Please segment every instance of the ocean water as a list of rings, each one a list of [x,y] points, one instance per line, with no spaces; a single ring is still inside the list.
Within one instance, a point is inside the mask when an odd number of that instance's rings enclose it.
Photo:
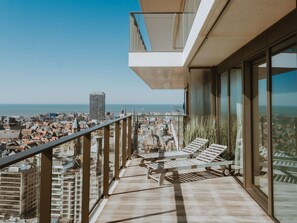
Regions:
[[[61,112],[68,113],[78,112],[87,113],[89,112],[89,104],[0,104],[0,116],[21,116],[28,117],[40,114]],[[136,114],[140,113],[147,114],[153,112],[158,112],[164,114],[167,112],[179,112],[182,114],[184,113],[182,104],[106,104],[106,112],[110,112],[115,114],[115,115],[119,114],[122,110],[126,110],[127,114],[135,111]],[[294,117],[297,116],[297,107],[279,106],[273,106],[273,115],[282,115]],[[260,106],[260,113],[264,115],[265,108]]]
[[[297,115],[297,107],[295,106],[273,106],[272,109],[272,114],[275,115],[285,116],[292,117],[296,117]],[[259,106],[259,111],[260,115],[266,115],[266,110],[267,108],[263,106]]]
[[[87,113],[89,112],[89,104],[0,104],[0,116],[21,116],[28,117],[40,114],[61,112],[68,113],[78,112]],[[143,113],[145,114],[153,112],[158,112],[162,114],[169,112],[179,112],[183,115],[183,106],[179,104],[120,104],[106,104],[106,109],[105,107],[106,112],[110,112],[115,114],[119,114],[123,109],[128,113],[135,111],[137,113]]]

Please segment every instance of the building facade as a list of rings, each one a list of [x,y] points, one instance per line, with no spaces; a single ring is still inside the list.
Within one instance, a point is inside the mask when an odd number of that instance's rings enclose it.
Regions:
[[[7,168],[0,171],[0,219],[11,218],[17,218],[17,219],[25,217],[30,218],[30,216],[34,216],[36,214],[38,205],[38,190],[37,190],[39,183],[38,176],[39,172],[38,168],[33,166],[24,164],[23,165],[19,165],[11,166]]]
[[[90,94],[89,101],[89,105],[90,119],[101,120],[105,118],[105,93],[101,92],[98,92]]]
[[[215,118],[217,129],[217,135],[216,142],[227,145],[228,151],[226,158],[234,160],[233,170],[235,179],[259,204],[276,222],[296,222],[297,190],[297,39],[297,19],[296,0],[249,0],[177,1],[171,1],[170,8],[166,7],[168,0],[158,1],[140,0],[141,7],[144,12],[136,13],[131,13],[129,67],[153,89],[185,89],[185,96],[186,112],[190,119],[208,116]],[[144,19],[146,32],[139,26]]]

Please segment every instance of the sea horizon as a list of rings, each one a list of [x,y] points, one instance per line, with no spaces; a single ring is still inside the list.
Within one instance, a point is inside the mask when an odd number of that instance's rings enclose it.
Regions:
[[[89,113],[89,104],[0,104],[0,116],[21,116],[28,117],[37,115],[41,114],[52,113],[60,113],[58,112],[67,113]],[[114,113],[115,115],[119,113],[124,110],[128,113],[148,113],[157,112],[163,114],[167,112],[173,112],[184,113],[182,104],[106,104],[105,111],[106,112]]]

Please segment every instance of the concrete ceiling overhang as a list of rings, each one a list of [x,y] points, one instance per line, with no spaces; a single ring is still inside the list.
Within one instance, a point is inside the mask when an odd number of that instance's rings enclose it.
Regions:
[[[145,67],[137,68],[139,67],[135,67],[131,68],[151,89],[184,89],[186,86],[186,84],[184,72],[184,68],[182,67]]]
[[[275,23],[290,12],[296,7],[296,0],[234,0],[229,2],[211,31],[207,37],[206,36],[206,31],[210,29],[205,26],[205,31],[200,33],[199,36],[207,38],[204,42],[203,45],[194,50],[196,51],[195,55],[189,60],[190,62],[188,66],[192,67],[199,66],[215,66],[231,55],[246,44]],[[210,16],[207,21],[214,20]],[[208,25],[213,25],[210,21]]]
[[[186,85],[185,74],[185,70],[181,58],[182,53],[178,52],[173,53],[167,52],[153,52],[149,53],[129,53],[129,66],[150,88],[155,89],[184,89]]]

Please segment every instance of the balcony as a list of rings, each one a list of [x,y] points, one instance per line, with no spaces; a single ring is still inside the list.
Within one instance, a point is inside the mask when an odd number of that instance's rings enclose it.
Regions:
[[[169,174],[163,186],[159,187],[155,181],[148,180],[146,176],[147,173],[146,168],[139,167],[140,159],[132,159],[128,164],[116,188],[112,191],[111,195],[96,222],[194,222],[262,222],[273,222],[266,214],[235,180],[232,176],[225,177],[218,173],[202,170],[191,172],[190,171],[175,173],[171,176]]]
[[[139,166],[140,161],[137,157],[137,152],[151,152],[157,149],[178,150],[183,147],[183,132],[186,117],[181,115],[161,115],[147,116],[128,116],[60,139],[5,158],[0,159],[0,169],[3,173],[11,166],[28,163],[28,159],[38,161],[30,167],[32,172],[35,168],[41,179],[30,179],[33,188],[39,188],[26,199],[22,200],[23,209],[21,213],[16,213],[11,205],[0,215],[17,218],[21,217],[33,221],[45,222],[56,221],[61,217],[62,213],[66,211],[75,216],[74,222],[83,222],[136,221],[150,222],[154,221],[187,222],[196,222],[197,218],[204,222],[219,222],[226,221],[241,222],[243,212],[247,222],[252,222],[256,219],[260,222],[271,222],[270,218],[264,212],[248,195],[236,181],[233,177],[223,177],[220,172],[200,170],[175,172],[172,176],[168,175],[163,186],[159,186],[155,181],[148,180],[146,176],[147,169]],[[56,170],[55,165],[65,166],[61,174],[67,176],[67,182],[73,182],[61,191],[59,203],[55,189],[56,182],[52,180]],[[66,162],[62,154],[55,153],[55,150],[70,145],[73,150],[73,165],[68,153]],[[27,210],[29,201],[34,200],[35,205]],[[68,195],[74,191],[75,195],[71,197],[62,195]],[[27,172],[20,172],[21,176]]]

